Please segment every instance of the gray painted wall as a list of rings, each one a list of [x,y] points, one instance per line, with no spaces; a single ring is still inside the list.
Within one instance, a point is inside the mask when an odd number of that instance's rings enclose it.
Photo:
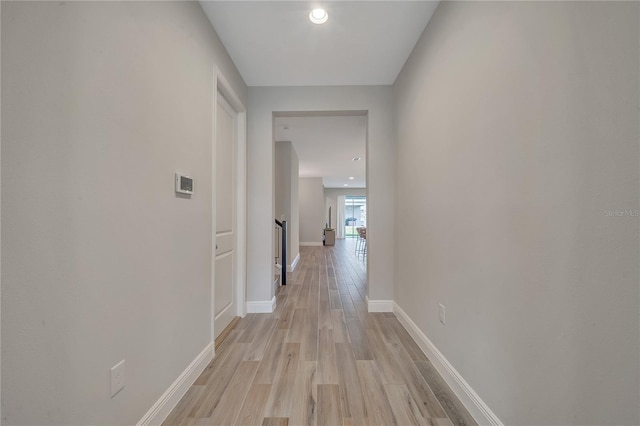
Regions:
[[[275,143],[275,185],[274,189],[275,199],[275,218],[281,220],[283,215],[287,223],[287,263],[290,268],[292,263],[299,254],[299,203],[298,196],[299,190],[298,186],[299,182],[299,162],[297,154],[293,145],[290,141],[279,141]]]
[[[421,218],[409,227],[397,226],[397,302],[506,425],[539,425],[639,424],[639,221],[632,215],[640,209],[638,188],[639,174],[639,2],[442,2],[395,84],[397,141],[397,216],[407,209]],[[446,306],[447,326],[438,322],[438,302]],[[632,210],[631,215],[616,216],[612,210]]]
[[[324,189],[322,181],[322,177],[299,178],[299,206],[300,234],[299,238],[301,243],[322,243],[323,230],[328,219],[327,214],[324,210]]]
[[[248,89],[199,6],[194,2],[2,2],[2,424],[17,424],[135,424],[211,340],[211,164],[213,69],[217,65],[245,103]],[[126,388],[111,400],[108,370],[121,360],[126,359]],[[183,172],[195,178],[195,194],[189,199],[175,197],[174,171]]]

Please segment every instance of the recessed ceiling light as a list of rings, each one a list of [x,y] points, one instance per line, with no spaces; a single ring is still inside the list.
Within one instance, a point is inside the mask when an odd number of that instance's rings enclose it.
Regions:
[[[354,180],[354,179],[353,175],[352,177],[349,177],[349,180]]]
[[[326,10],[319,8],[315,9],[314,9],[310,12],[309,17],[310,21],[315,24],[322,24],[326,22],[328,18],[328,14]]]
[[[361,157],[356,157],[352,158],[352,161],[357,162],[355,161],[360,161],[361,159]]]

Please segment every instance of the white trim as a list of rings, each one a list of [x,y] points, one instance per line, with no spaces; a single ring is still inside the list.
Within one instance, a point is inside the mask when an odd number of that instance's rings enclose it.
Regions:
[[[394,300],[370,300],[367,295],[365,299],[367,306],[368,312],[393,312],[393,308]]]
[[[211,308],[210,317],[210,323],[211,327],[210,334],[211,342],[215,341],[215,289],[215,268],[216,238],[216,197],[212,195],[211,202],[211,254],[212,252],[210,269],[211,271],[211,297],[210,304]],[[217,100],[218,94],[218,68],[214,65],[213,74],[212,112],[211,121],[212,119],[211,150],[211,186],[213,192],[216,187],[216,148],[217,112],[218,104]]]
[[[287,266],[287,271],[289,272],[293,272],[295,269],[300,259],[300,254],[298,253],[294,259],[292,263],[292,264]]]
[[[250,301],[246,302],[246,313],[271,313],[274,311],[276,304],[276,298],[274,295],[271,301]]]
[[[427,337],[397,303],[393,302],[393,311],[401,323],[432,363],[438,372],[474,418],[481,425],[505,426],[500,420],[484,402],[453,366]]]
[[[142,418],[136,426],[160,425],[164,422],[170,413],[176,406],[209,363],[213,359],[214,353],[214,345],[211,341],[203,350],[178,377]]]
[[[1,341],[2,343],[1,332],[2,328],[1,325],[1,320],[2,316],[0,313],[0,343]],[[0,344],[0,366],[2,365],[1,358],[2,351],[1,349],[1,342]],[[0,424],[2,423],[1,406],[3,404],[0,404]],[[0,370],[0,384],[1,382],[1,375],[2,377],[1,371],[1,367]],[[1,290],[0,293],[0,306],[2,305],[1,302]],[[0,117],[2,117],[1,110],[1,105],[0,108]],[[1,273],[1,263],[0,266],[0,277],[2,276]],[[2,401],[1,394],[1,390],[0,392],[0,401]],[[1,22],[1,12],[0,13],[0,24]],[[1,280],[0,278],[0,290],[1,288]],[[1,137],[0,140],[0,146],[2,145],[1,142]],[[1,58],[0,60],[0,65],[1,63]],[[0,71],[1,69],[1,64],[0,66]],[[0,100],[1,98],[1,93],[0,95]],[[1,11],[1,7],[0,6],[0,11]],[[1,125],[0,123],[0,127],[1,129]],[[1,206],[1,202],[0,200],[0,204]],[[0,33],[1,35],[1,30]],[[1,41],[0,44],[1,46]],[[1,148],[0,151],[1,153]],[[1,165],[1,160],[0,163]],[[0,234],[1,236],[1,231]],[[1,385],[0,388],[1,389]]]
[[[309,246],[314,247],[319,246],[323,246],[323,243],[321,242],[301,242],[300,241],[299,246],[303,247],[304,246]]]
[[[237,95],[229,82],[225,77],[220,69],[216,66],[214,66],[217,79],[216,80],[216,84],[217,90],[219,90],[230,104],[236,112],[246,112],[246,108]]]
[[[237,315],[243,318],[246,314],[246,308],[245,304],[246,296],[246,255],[247,247],[246,236],[247,220],[246,207],[247,193],[246,170],[246,111],[237,111],[237,163],[236,172],[237,191],[236,195],[237,199],[236,206],[236,266],[235,270],[236,274],[237,292],[236,296],[238,301],[237,306]]]

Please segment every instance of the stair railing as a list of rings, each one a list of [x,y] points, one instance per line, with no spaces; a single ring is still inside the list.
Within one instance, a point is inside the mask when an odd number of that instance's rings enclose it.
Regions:
[[[282,266],[281,273],[281,281],[282,285],[286,285],[287,267],[287,235],[287,224],[286,220],[279,221],[275,218],[276,231],[280,231],[280,238],[275,237],[279,247],[276,250],[276,264],[279,258]]]

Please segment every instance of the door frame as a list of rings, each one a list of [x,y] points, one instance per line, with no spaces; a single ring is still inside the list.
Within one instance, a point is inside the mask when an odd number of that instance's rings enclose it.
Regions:
[[[242,317],[246,316],[246,197],[247,190],[246,169],[246,108],[218,67],[214,65],[213,77],[212,136],[212,153],[211,162],[212,168],[211,181],[212,185],[211,238],[211,314],[210,318],[211,336],[211,342],[215,342],[215,330],[214,326],[215,316],[215,264],[216,242],[216,197],[215,193],[216,183],[215,165],[216,161],[216,124],[218,97],[223,97],[237,114],[235,137],[236,137],[235,150],[236,165],[235,169],[236,199],[235,219],[236,227],[236,247],[235,270],[237,311],[236,315]]]

